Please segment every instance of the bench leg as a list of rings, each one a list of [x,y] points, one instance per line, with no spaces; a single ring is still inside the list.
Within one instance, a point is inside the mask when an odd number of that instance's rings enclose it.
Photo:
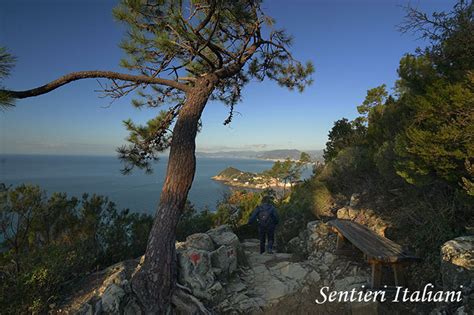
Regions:
[[[406,284],[405,276],[402,264],[393,264],[392,267],[394,273],[395,283],[396,286],[405,286]]]
[[[343,234],[337,233],[337,238],[336,249],[341,249],[345,247],[346,246],[346,242],[345,238],[341,235]]]
[[[376,289],[381,287],[382,270],[382,266],[380,263],[374,262],[372,264],[372,279],[371,285],[372,289]]]

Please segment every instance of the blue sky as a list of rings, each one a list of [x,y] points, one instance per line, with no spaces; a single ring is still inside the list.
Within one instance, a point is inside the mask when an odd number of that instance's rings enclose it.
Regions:
[[[286,28],[295,38],[292,50],[295,57],[303,61],[310,60],[315,64],[314,84],[302,93],[288,91],[271,82],[252,82],[245,88],[243,102],[236,107],[238,113],[229,127],[222,124],[228,113],[225,106],[217,102],[209,103],[203,115],[203,128],[197,139],[197,150],[204,151],[253,149],[260,150],[291,148],[306,150],[323,148],[329,131],[334,121],[343,117],[352,118],[357,116],[356,108],[363,100],[367,90],[383,83],[393,88],[399,59],[405,54],[425,44],[412,35],[401,34],[395,29],[405,16],[402,7],[410,2],[404,0],[269,0],[263,3],[265,11],[276,19],[278,25]],[[83,70],[121,70],[118,64],[123,54],[118,45],[126,29],[112,18],[111,10],[117,1],[93,0],[17,0],[13,1],[0,1],[0,45],[5,45],[19,59],[11,77],[2,83],[10,89],[25,89],[38,86],[69,72]],[[155,110],[136,110],[130,104],[130,98],[121,99],[110,105],[110,100],[102,98],[95,92],[99,87],[95,80],[82,80],[42,96],[18,101],[16,107],[0,113],[0,153],[114,155],[116,146],[122,145],[127,134],[122,125],[122,120],[129,118],[142,123],[155,116]],[[446,0],[418,0],[410,3],[427,12],[449,10],[455,2]]]

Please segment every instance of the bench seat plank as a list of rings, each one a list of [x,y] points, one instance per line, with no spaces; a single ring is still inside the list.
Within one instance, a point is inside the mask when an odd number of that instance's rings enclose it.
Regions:
[[[403,250],[401,246],[390,240],[379,235],[365,226],[348,220],[335,219],[327,223],[338,231],[351,243],[365,254],[369,260],[373,260],[386,263],[397,263],[407,261],[414,261],[419,260],[419,258],[411,255]]]

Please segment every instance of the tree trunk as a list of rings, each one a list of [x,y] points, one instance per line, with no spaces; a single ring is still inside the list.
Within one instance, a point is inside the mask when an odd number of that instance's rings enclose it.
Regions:
[[[217,81],[217,77],[207,77],[199,80],[194,87],[187,93],[185,102],[179,113],[173,132],[166,177],[162,190],[159,205],[148,241],[145,258],[140,270],[135,274],[132,280],[132,288],[147,314],[165,314],[171,311],[170,304],[171,296],[176,283],[177,267],[175,248],[176,234],[176,227],[180,216],[184,208],[188,193],[192,184],[196,168],[195,149],[195,140],[201,115],[211,93]]]

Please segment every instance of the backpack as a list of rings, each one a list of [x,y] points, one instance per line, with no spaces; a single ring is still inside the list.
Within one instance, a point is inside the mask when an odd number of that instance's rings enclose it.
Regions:
[[[258,214],[258,221],[260,225],[264,226],[268,226],[272,221],[271,214],[272,210],[270,206],[268,205],[262,205]]]

